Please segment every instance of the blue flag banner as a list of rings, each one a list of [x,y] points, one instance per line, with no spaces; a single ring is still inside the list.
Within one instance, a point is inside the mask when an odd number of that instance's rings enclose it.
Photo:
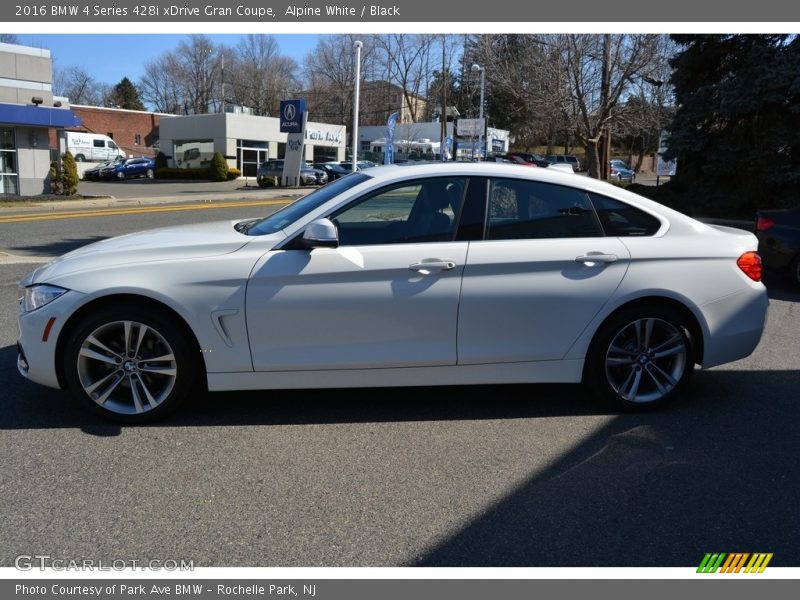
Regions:
[[[384,149],[384,164],[393,164],[394,160],[394,147],[393,142],[396,123],[399,116],[398,112],[394,112],[388,117],[387,124],[386,143]]]

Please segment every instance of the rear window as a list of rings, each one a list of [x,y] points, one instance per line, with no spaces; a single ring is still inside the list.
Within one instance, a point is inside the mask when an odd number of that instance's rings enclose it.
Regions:
[[[607,236],[622,237],[645,236],[652,236],[660,229],[661,223],[658,219],[647,213],[622,202],[591,192],[589,195],[604,231]]]

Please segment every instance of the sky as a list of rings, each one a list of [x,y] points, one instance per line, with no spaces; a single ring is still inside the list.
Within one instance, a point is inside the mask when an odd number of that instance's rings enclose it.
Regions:
[[[84,67],[97,81],[113,85],[125,77],[136,83],[142,75],[147,62],[176,47],[180,41],[189,38],[184,34],[16,34],[21,44],[50,50],[56,68]],[[314,48],[320,35],[315,34],[274,35],[283,54],[291,57],[301,63],[305,55]],[[237,44],[242,34],[208,35],[215,43],[233,46]]]

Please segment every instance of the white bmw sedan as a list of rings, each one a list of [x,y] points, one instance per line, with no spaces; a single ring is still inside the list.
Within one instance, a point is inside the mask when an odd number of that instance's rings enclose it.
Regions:
[[[706,225],[644,198],[588,177],[501,164],[448,163],[375,168],[341,178],[263,219],[159,229],[101,241],[65,255],[34,271],[21,284],[18,367],[24,376],[43,385],[68,389],[82,404],[116,421],[139,422],[162,417],[176,408],[199,384],[212,391],[233,390],[555,382],[584,382],[600,396],[630,409],[657,407],[681,392],[696,365],[710,367],[748,356],[760,342],[768,305],[755,236],[740,230]]]

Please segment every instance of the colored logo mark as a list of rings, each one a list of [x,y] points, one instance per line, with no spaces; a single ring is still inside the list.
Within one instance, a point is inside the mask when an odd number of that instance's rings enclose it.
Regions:
[[[706,553],[697,570],[698,573],[737,573],[741,572],[748,573],[763,573],[773,557],[773,553]]]

